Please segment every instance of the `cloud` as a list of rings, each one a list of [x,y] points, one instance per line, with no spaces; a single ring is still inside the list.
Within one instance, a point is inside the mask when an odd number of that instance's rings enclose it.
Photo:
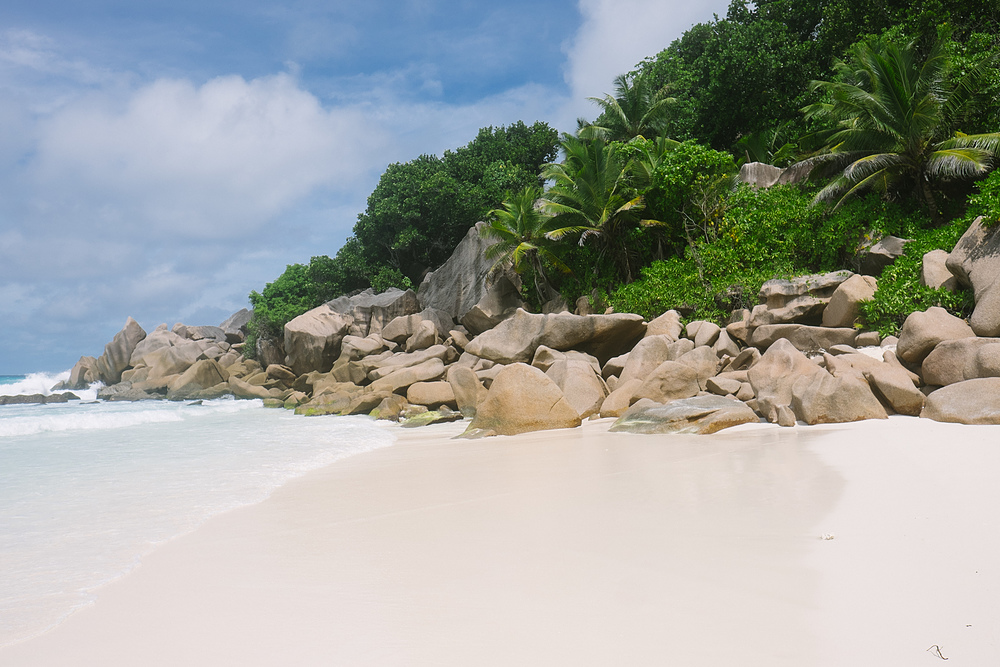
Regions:
[[[583,23],[574,37],[565,47],[567,62],[564,75],[570,90],[570,102],[563,115],[563,123],[573,121],[578,116],[592,118],[597,115],[597,107],[586,99],[613,92],[613,80],[617,76],[631,70],[647,56],[654,56],[696,23],[710,21],[714,12],[724,17],[730,0],[708,0],[704,3],[680,0],[579,0],[579,9],[583,17]]]

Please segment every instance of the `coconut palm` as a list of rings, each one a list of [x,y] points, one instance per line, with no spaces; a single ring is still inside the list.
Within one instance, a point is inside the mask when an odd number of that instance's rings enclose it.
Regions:
[[[487,276],[489,282],[493,282],[500,274],[511,269],[522,275],[530,269],[532,273],[539,302],[543,304],[557,295],[546,275],[543,265],[548,264],[563,272],[571,271],[551,250],[553,242],[545,237],[549,216],[534,206],[541,195],[541,190],[536,186],[528,186],[522,191],[504,200],[502,209],[495,209],[488,214],[487,224],[480,228],[481,237],[495,241],[485,249],[485,257],[494,262]]]
[[[609,144],[600,139],[589,141],[564,134],[560,145],[566,157],[562,163],[544,165],[541,178],[554,182],[544,195],[543,209],[552,215],[551,229],[546,236],[556,241],[570,235],[580,234],[579,242],[581,246],[593,238],[600,246],[601,256],[609,256],[618,268],[621,279],[631,283],[634,277],[632,253],[627,242],[627,234],[640,221],[653,225],[655,221],[642,220],[643,200],[629,184],[630,164],[615,143]]]
[[[587,98],[602,107],[602,114],[593,125],[580,119],[578,133],[579,138],[627,141],[639,136],[650,138],[661,135],[668,107],[677,100],[665,96],[662,90],[654,90],[647,77],[640,73],[620,74],[615,80],[615,95],[606,94],[602,97],[593,97]]]
[[[927,205],[933,219],[939,216],[932,188],[934,182],[982,177],[994,167],[1000,145],[1000,133],[966,135],[954,131],[950,124],[977,86],[996,63],[992,58],[984,60],[955,85],[949,84],[950,64],[940,41],[921,63],[914,42],[902,46],[877,38],[854,45],[849,51],[847,60],[836,63],[837,81],[812,81],[812,89],[828,95],[829,101],[805,107],[807,117],[832,120],[837,126],[827,139],[824,153],[812,159],[815,164],[832,166],[843,172],[817,194],[817,201],[838,200],[837,207],[850,197],[872,190],[890,193],[910,190]]]

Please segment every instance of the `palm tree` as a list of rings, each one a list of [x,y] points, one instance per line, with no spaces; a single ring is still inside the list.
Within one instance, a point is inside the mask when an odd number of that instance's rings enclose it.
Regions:
[[[490,211],[486,225],[480,228],[481,237],[496,241],[485,249],[485,257],[494,262],[486,278],[492,283],[501,273],[512,269],[522,276],[529,268],[533,274],[535,288],[542,305],[557,295],[544,272],[544,264],[548,263],[564,273],[571,270],[550,250],[552,243],[545,235],[550,217],[534,206],[541,195],[541,190],[536,186],[528,186],[523,191],[510,197],[503,202],[503,208]]]
[[[966,135],[955,131],[950,125],[979,83],[995,64],[995,58],[985,59],[954,86],[949,83],[950,65],[940,40],[923,62],[919,61],[915,42],[901,46],[885,40],[874,38],[849,49],[847,62],[838,61],[835,65],[838,81],[812,81],[813,90],[827,94],[830,101],[809,106],[803,110],[809,118],[833,120],[837,127],[826,140],[825,152],[810,161],[842,169],[840,175],[818,193],[816,201],[838,200],[837,207],[850,197],[869,191],[897,192],[908,188],[926,204],[933,220],[940,217],[931,185],[939,181],[980,178],[993,169],[1000,145],[1000,133]]]
[[[609,256],[616,265],[622,279],[630,283],[634,277],[631,254],[627,241],[627,234],[637,223],[656,224],[655,221],[641,220],[644,202],[629,185],[629,162],[615,144],[607,144],[601,139],[586,141],[570,135],[563,135],[561,146],[566,158],[563,162],[543,166],[541,177],[554,182],[543,198],[543,209],[552,215],[552,228],[545,236],[556,241],[570,235],[580,233],[580,246],[592,237],[601,245],[600,256]]]
[[[627,141],[639,136],[650,138],[660,135],[664,124],[666,111],[676,100],[665,96],[662,90],[653,90],[648,78],[641,73],[621,74],[615,80],[615,96],[607,94],[602,97],[588,97],[602,108],[602,115],[592,124],[580,119],[579,123],[578,136],[584,139],[595,139]]]

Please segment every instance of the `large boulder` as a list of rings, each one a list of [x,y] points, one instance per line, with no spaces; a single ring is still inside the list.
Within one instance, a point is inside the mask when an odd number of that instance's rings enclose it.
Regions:
[[[480,430],[501,435],[515,435],[521,433],[542,430],[575,427],[581,425],[581,417],[565,399],[557,384],[542,371],[523,363],[514,363],[504,367],[494,380],[485,399],[478,407],[477,412],[469,427],[470,433]]]
[[[634,378],[620,383],[606,398],[602,404],[600,410],[600,415],[602,418],[613,417],[620,417],[633,404],[636,392],[642,387],[644,380]]]
[[[142,360],[143,365],[149,368],[148,378],[151,379],[167,377],[173,375],[181,374],[185,371],[202,357],[202,346],[193,341],[181,340],[179,344],[159,348],[146,354]]]
[[[757,415],[743,401],[716,396],[699,396],[685,399],[675,400],[665,404],[657,404],[651,401],[639,401],[625,412],[609,430],[613,432],[624,432],[650,434],[687,433],[702,434],[711,434],[726,428],[747,423],[755,423],[759,421]]]
[[[406,398],[409,403],[417,405],[423,405],[435,410],[444,404],[453,409],[457,409],[456,396],[449,381],[434,381],[432,382],[417,382],[407,387]]]
[[[579,350],[595,356],[601,363],[632,348],[645,332],[645,324],[640,315],[628,314],[594,315],[582,316],[566,313],[550,315],[533,314],[518,308],[514,316],[473,339],[466,348],[467,353],[502,364],[529,363],[538,347],[544,345],[557,350]]]
[[[988,369],[982,368],[979,362],[979,350],[1000,343],[999,338],[988,338],[969,337],[944,341],[936,345],[924,359],[921,365],[921,375],[927,385],[945,386],[966,380],[992,376]]]
[[[870,276],[880,276],[884,269],[904,254],[905,246],[910,240],[889,235],[882,238],[874,244],[862,250],[858,259],[861,273]]]
[[[478,406],[485,398],[488,392],[471,368],[455,364],[447,368],[446,378],[451,387],[456,401],[457,409],[465,416],[470,418],[475,416]]]
[[[473,335],[477,335],[494,327],[502,321],[512,316],[518,309],[528,307],[521,298],[517,286],[506,276],[500,276],[486,291],[482,298],[463,314],[459,319],[463,326]]]
[[[218,326],[225,333],[227,342],[231,344],[236,344],[244,341],[247,333],[247,326],[252,318],[253,314],[250,310],[244,308],[232,315]]]
[[[426,308],[418,313],[397,317],[386,324],[380,334],[383,339],[401,344],[417,332],[424,322],[430,322],[433,327],[433,331],[442,339],[447,338],[454,325],[450,315],[446,312],[433,308]]]
[[[391,288],[377,295],[371,288],[353,296],[343,296],[326,303],[332,311],[351,317],[352,322],[347,333],[362,338],[374,333],[380,333],[385,325],[397,317],[417,313],[422,309],[415,293],[411,290],[402,291],[396,288]]]
[[[645,336],[666,336],[675,341],[681,337],[684,329],[681,323],[681,317],[678,311],[674,310],[669,310],[649,322],[646,331]]]
[[[902,327],[896,349],[896,355],[905,362],[919,364],[940,343],[947,340],[953,340],[972,337],[976,335],[972,328],[963,320],[949,313],[945,309],[936,306],[923,311],[914,312],[907,316]]]
[[[433,358],[416,365],[399,369],[373,382],[369,387],[370,392],[378,392],[397,393],[415,383],[432,381],[441,378],[445,373],[445,366],[440,358]]]
[[[90,384],[99,380],[99,373],[97,365],[97,359],[90,356],[82,356],[76,364],[71,368],[70,376],[64,386],[65,389],[74,389],[78,390],[87,388]]]
[[[673,400],[692,397],[698,394],[700,389],[698,374],[691,366],[674,361],[665,361],[650,374],[633,394],[633,399],[647,398],[658,403],[663,403]]]
[[[224,369],[214,360],[204,359],[195,363],[176,379],[170,383],[167,398],[171,400],[183,400],[191,398],[202,391],[228,382],[230,376],[229,372]]]
[[[486,280],[487,275],[494,262],[486,258],[485,251],[494,241],[483,238],[480,232],[485,223],[480,222],[471,227],[444,264],[424,277],[417,292],[417,297],[422,308],[432,307],[446,312],[456,320],[460,320],[468,312],[485,296],[487,291]]]
[[[947,261],[950,253],[939,248],[923,254],[920,284],[936,289],[945,289],[949,291],[954,291],[958,285],[957,279],[947,267]]]
[[[937,421],[970,424],[1000,424],[1000,378],[980,378],[956,383],[932,392],[928,397],[921,416]]]
[[[867,275],[854,275],[839,285],[833,293],[827,306],[823,312],[822,323],[823,327],[852,327],[858,321],[860,311],[859,306],[861,302],[869,300],[873,298],[877,289],[877,279]]]
[[[854,422],[869,419],[888,419],[886,410],[872,392],[867,382],[848,375],[836,377],[821,369],[820,373],[796,379],[792,386],[792,408],[797,418],[809,424]]]
[[[766,350],[778,340],[787,340],[800,350],[809,352],[829,349],[836,345],[846,345],[853,346],[859,333],[853,328],[834,328],[793,324],[762,325],[754,330],[750,336],[750,345],[761,350]]]
[[[145,364],[145,357],[149,354],[159,349],[181,344],[186,343],[187,339],[174,332],[167,329],[164,323],[148,334],[141,342],[139,342],[135,347],[130,358],[129,365],[133,367],[137,367]]]
[[[770,422],[777,423],[780,406],[790,407],[793,399],[793,385],[800,377],[810,382],[828,373],[809,359],[788,340],[780,339],[770,346],[757,363],[747,371],[748,379],[756,396],[759,410]]]
[[[760,305],[755,306],[751,312],[750,323],[751,328],[767,325],[793,323],[820,324],[823,311],[838,286],[855,274],[845,270],[830,273],[798,276],[791,279],[772,279],[763,284],[759,293]]]
[[[146,333],[138,323],[132,318],[128,317],[125,325],[105,347],[104,354],[98,358],[96,366],[100,380],[108,386],[120,382],[122,372],[129,367],[131,356],[137,345],[146,337]]]
[[[456,351],[449,346],[441,345],[436,345],[425,349],[413,352],[397,353],[390,355],[385,358],[375,361],[363,363],[363,368],[368,368],[367,376],[370,380],[375,381],[403,368],[415,366],[432,359],[438,359],[445,363],[452,363],[457,355]]]
[[[635,347],[628,354],[623,368],[619,376],[619,381],[624,382],[634,378],[643,380],[662,363],[669,360],[676,360],[677,356],[671,346],[678,340],[667,333],[655,336],[645,337],[637,343]]]
[[[759,188],[768,188],[774,185],[797,183],[807,180],[813,168],[812,162],[802,161],[785,168],[781,168],[758,162],[749,162],[742,165],[737,177],[738,182],[747,183]]]
[[[705,391],[707,384],[707,380],[715,376],[718,372],[720,364],[720,360],[713,349],[708,347],[696,347],[696,348],[680,356],[676,359],[678,363],[686,365],[695,371],[700,389]]]
[[[351,317],[335,311],[327,304],[323,304],[289,321],[284,328],[284,347],[286,354],[285,364],[298,376],[312,371],[328,372],[340,355],[342,340],[348,333],[353,322]]]
[[[562,391],[565,399],[583,419],[600,411],[602,404],[609,393],[605,382],[595,370],[592,364],[582,360],[562,359],[556,361],[545,371],[546,375],[552,379]]]
[[[957,243],[947,259],[947,267],[961,283],[973,288],[976,305],[969,322],[976,335],[991,337],[1000,336],[1000,224],[986,224],[984,217],[978,217]]]

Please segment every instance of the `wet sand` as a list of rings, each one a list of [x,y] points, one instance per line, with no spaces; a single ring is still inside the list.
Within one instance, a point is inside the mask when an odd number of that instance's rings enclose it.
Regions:
[[[644,436],[606,433],[610,420],[585,423],[583,428],[468,441],[449,439],[465,425],[453,424],[411,430],[395,428],[396,445],[346,459],[285,485],[264,502],[222,515],[153,552],[133,573],[99,591],[98,601],[40,637],[0,651],[2,665],[739,665],[933,665],[944,656],[953,666],[998,664],[1000,646],[1000,428],[950,425],[896,416],[887,421],[788,429],[756,424],[708,436]]]

